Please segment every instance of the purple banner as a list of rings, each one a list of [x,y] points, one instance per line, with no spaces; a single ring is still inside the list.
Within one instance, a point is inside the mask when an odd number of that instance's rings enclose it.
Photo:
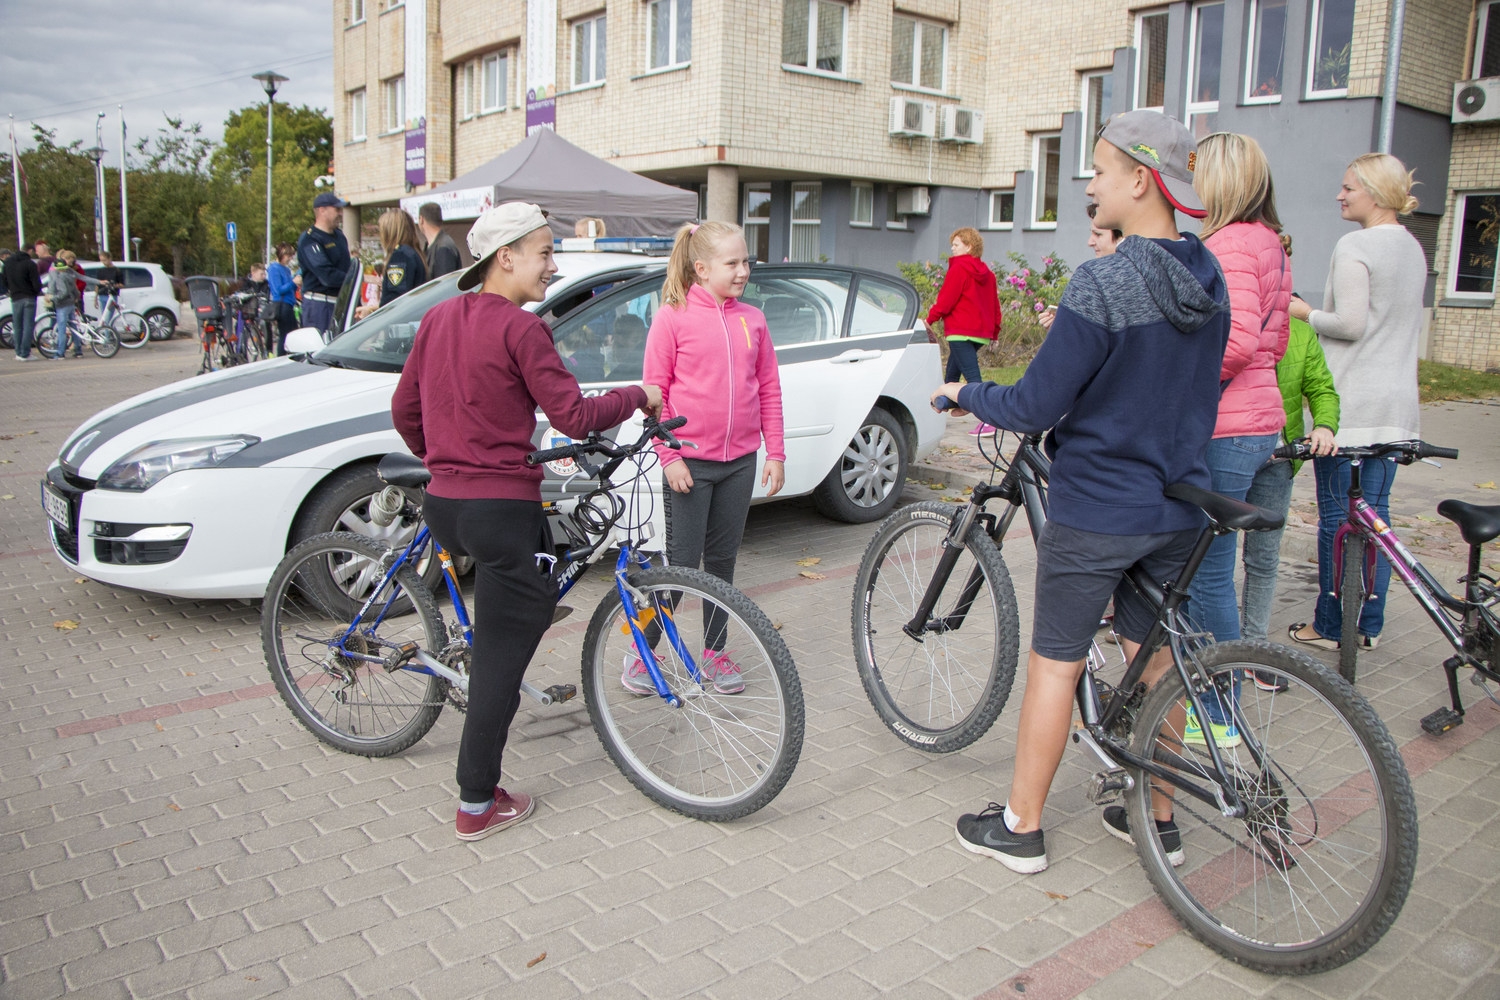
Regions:
[[[408,129],[405,133],[405,181],[409,187],[416,188],[426,183],[426,165],[425,161],[426,143],[425,117],[419,119],[415,128]]]
[[[526,105],[526,135],[531,135],[541,127],[556,131],[556,105],[555,96],[546,96],[547,88],[528,90]]]

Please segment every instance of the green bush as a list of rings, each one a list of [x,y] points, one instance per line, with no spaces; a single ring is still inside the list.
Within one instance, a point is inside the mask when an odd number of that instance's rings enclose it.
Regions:
[[[1041,312],[1058,302],[1067,284],[1071,269],[1057,254],[1049,253],[1043,257],[1041,270],[1034,270],[1024,255],[1012,252],[1006,256],[1012,266],[1009,270],[995,261],[989,264],[997,279],[998,299],[1002,317],[1001,333],[995,342],[985,345],[980,352],[980,365],[986,368],[1024,365],[1030,361],[1047,333],[1037,320]],[[898,270],[915,288],[921,297],[924,316],[935,301],[945,273],[945,263],[926,262],[899,262]],[[945,359],[946,342],[940,341]]]

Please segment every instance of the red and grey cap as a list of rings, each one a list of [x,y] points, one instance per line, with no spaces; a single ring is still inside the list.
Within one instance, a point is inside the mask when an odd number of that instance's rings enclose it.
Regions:
[[[1207,214],[1193,188],[1193,174],[1196,164],[1196,142],[1189,130],[1180,122],[1157,111],[1141,109],[1111,116],[1100,132],[1101,137],[1150,170],[1159,188],[1174,209],[1195,218],[1204,218]]]

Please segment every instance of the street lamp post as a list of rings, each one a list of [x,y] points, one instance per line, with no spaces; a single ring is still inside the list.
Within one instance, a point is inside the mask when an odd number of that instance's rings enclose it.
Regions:
[[[100,250],[106,250],[104,242],[105,237],[102,231],[102,220],[101,215],[103,200],[102,167],[102,158],[105,151],[100,145],[84,150],[93,162],[95,174],[95,195],[94,216],[96,248]]]
[[[102,141],[102,125],[107,113],[99,110],[96,119],[96,146],[99,147],[100,159],[96,160],[96,187],[98,202],[98,221],[100,238],[97,246],[102,253],[109,253],[110,240],[107,219],[107,207],[105,196],[104,174],[102,164],[102,156],[104,152]]]
[[[273,154],[272,149],[274,97],[280,84],[286,82],[288,78],[270,71],[265,71],[252,77],[260,82],[267,95],[266,178],[265,254],[264,259],[268,264],[272,259],[272,166]]]

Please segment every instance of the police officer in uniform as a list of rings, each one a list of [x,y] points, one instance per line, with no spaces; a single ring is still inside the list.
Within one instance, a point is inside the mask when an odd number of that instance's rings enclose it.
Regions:
[[[302,234],[297,245],[297,256],[302,278],[302,321],[304,326],[319,329],[326,338],[332,325],[336,300],[352,262],[346,237],[340,230],[341,209],[348,204],[334,193],[325,192],[317,195],[313,201],[314,225]]]

